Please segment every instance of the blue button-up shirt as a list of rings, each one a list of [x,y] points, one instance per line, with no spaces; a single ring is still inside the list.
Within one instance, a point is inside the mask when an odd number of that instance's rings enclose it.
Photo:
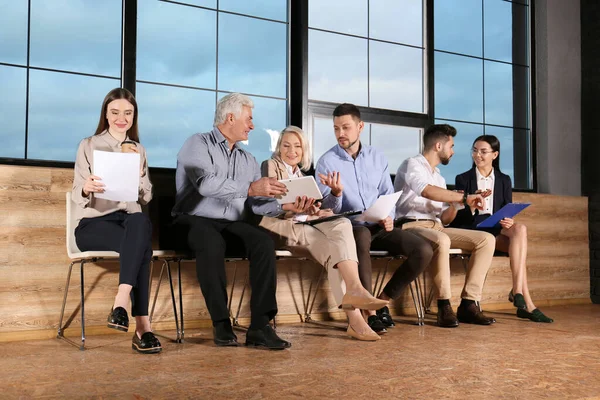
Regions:
[[[326,174],[332,172],[340,172],[342,183],[344,187],[341,197],[329,196],[336,200],[332,208],[335,213],[358,210],[363,211],[373,205],[379,196],[394,193],[386,157],[375,148],[367,145],[362,144],[355,160],[344,149],[337,145],[330,149],[317,161],[316,174]],[[324,196],[329,195],[332,190],[317,180],[320,189]],[[393,218],[394,210],[389,214]]]
[[[248,190],[251,183],[261,178],[260,168],[255,158],[248,152],[236,145],[230,151],[227,140],[215,126],[211,132],[196,134],[187,139],[177,156],[176,183],[176,201],[171,215],[189,214],[209,218],[235,221],[245,219],[247,211],[246,205],[256,214],[261,215],[277,216],[283,212],[280,206],[275,199],[264,197],[248,197]]]

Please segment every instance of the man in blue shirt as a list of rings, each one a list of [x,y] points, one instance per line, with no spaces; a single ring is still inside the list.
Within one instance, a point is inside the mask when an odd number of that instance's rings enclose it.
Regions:
[[[316,171],[320,179],[319,186],[324,196],[333,196],[333,211],[336,213],[357,210],[363,211],[373,205],[379,196],[389,194],[394,192],[386,158],[378,149],[360,143],[360,135],[365,125],[361,119],[360,110],[354,105],[345,103],[336,107],[333,113],[334,131],[338,144],[326,152],[317,162]],[[428,242],[417,235],[394,227],[394,210],[391,210],[390,215],[376,224],[353,222],[359,262],[359,270],[362,284],[367,290],[372,291],[372,271],[370,250],[382,250],[394,255],[403,255],[408,258],[394,274],[379,296],[380,300],[396,299],[400,294],[429,264],[433,255],[432,247]],[[395,326],[387,306],[379,310],[370,312],[366,320],[374,331],[383,332],[386,327]]]
[[[217,105],[213,130],[206,133],[196,134],[188,138],[178,154],[176,176],[176,202],[172,212],[178,227],[187,229],[187,244],[195,252],[197,277],[213,323],[214,341],[217,346],[238,346],[237,338],[232,329],[227,305],[225,253],[241,243],[249,260],[250,283],[252,288],[251,301],[251,322],[246,338],[246,345],[278,349],[288,348],[292,344],[279,338],[268,322],[277,314],[275,252],[273,241],[267,233],[245,221],[250,209],[256,214],[276,216],[286,211],[273,197],[286,193],[286,187],[274,178],[261,178],[260,166],[252,155],[237,145],[238,141],[247,140],[249,132],[253,129],[252,115],[253,101],[246,96],[238,93],[232,93],[221,99]]]

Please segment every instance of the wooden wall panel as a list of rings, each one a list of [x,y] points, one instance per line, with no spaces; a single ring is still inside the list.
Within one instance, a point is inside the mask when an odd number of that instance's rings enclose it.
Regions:
[[[71,189],[72,169],[27,167],[0,165],[0,341],[52,337],[57,326],[69,261],[65,247],[65,213],[64,192]],[[538,305],[589,301],[589,267],[587,198],[516,193],[515,200],[534,203],[516,219],[528,226],[530,236],[528,270],[532,295]],[[311,283],[315,285],[322,268],[311,262],[289,260],[278,262],[278,297],[280,321],[300,321],[305,311],[306,294]],[[103,328],[106,316],[112,304],[118,282],[118,264],[114,263],[87,264],[85,271],[86,324],[93,333],[110,332]],[[196,279],[194,263],[184,262],[182,269],[182,281],[186,327],[209,326],[209,317]],[[483,298],[484,308],[511,307],[506,298],[512,282],[507,258],[496,257],[489,272]],[[73,267],[65,318],[72,320],[67,332],[76,335],[80,325],[79,314],[72,313],[79,307],[79,264]],[[333,299],[325,276],[320,285],[313,312],[314,318],[341,317],[342,313],[333,308]],[[168,285],[165,279],[161,288],[154,319],[156,326],[163,328],[174,328]],[[228,278],[231,283],[237,265],[236,284],[232,303],[237,307],[247,269],[247,262],[227,263]],[[463,266],[457,260],[452,263],[453,304],[457,304],[464,280]],[[394,303],[396,313],[414,314],[409,291]],[[239,316],[244,320],[249,316],[248,291]],[[374,264],[374,277],[387,263],[378,259]],[[161,264],[155,262],[153,290],[157,283]],[[399,263],[395,262],[390,267],[388,278]],[[165,186],[162,191],[172,194],[173,188]],[[155,184],[165,182],[164,178],[156,177]],[[172,272],[177,277],[175,265]]]

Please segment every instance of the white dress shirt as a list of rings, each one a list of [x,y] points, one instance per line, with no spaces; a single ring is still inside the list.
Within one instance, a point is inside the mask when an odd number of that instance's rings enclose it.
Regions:
[[[490,175],[486,177],[481,174],[478,168],[475,168],[476,172],[477,188],[482,191],[489,189],[493,191],[494,189],[494,181],[495,179],[493,167]],[[484,210],[480,211],[480,215],[487,214],[493,214],[493,194],[485,198],[485,203]]]
[[[286,163],[282,159],[282,161],[285,166],[288,173],[289,178],[291,179],[303,177],[303,175],[299,167],[297,166],[295,167],[296,169],[294,173],[294,168]]]
[[[436,186],[445,189],[447,188],[445,180],[437,167],[433,169],[423,155],[418,155],[404,161],[400,166],[397,172],[394,182],[394,191],[403,191],[396,205],[396,211],[395,215],[396,219],[402,218],[421,219],[429,219],[441,221],[439,216],[450,206],[445,203],[431,200],[421,196],[422,191],[429,185]]]

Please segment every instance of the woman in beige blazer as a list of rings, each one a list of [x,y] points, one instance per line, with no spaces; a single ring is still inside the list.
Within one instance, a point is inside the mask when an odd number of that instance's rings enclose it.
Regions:
[[[107,327],[127,332],[129,327],[129,318],[126,310],[129,306],[131,296],[131,312],[136,321],[136,329],[132,341],[132,348],[138,352],[147,354],[160,352],[162,348],[159,341],[152,332],[148,314],[149,292],[149,265],[152,254],[152,226],[148,217],[142,213],[141,205],[148,203],[152,197],[152,185],[149,178],[146,151],[139,141],[137,120],[138,108],[134,97],[127,89],[117,88],[109,92],[103,102],[98,126],[94,135],[84,139],[80,143],[76,158],[72,194],[72,198],[77,206],[76,212],[81,218],[75,230],[75,237],[78,248],[82,251],[117,251],[120,255],[120,270],[118,291],[107,319]],[[94,175],[92,170],[94,150],[110,152],[138,153],[140,157],[140,176],[137,201],[112,201],[97,196],[106,190],[101,177]]]
[[[312,206],[314,199],[298,198],[295,205],[296,212],[289,211],[279,218],[263,217],[260,226],[272,232],[277,244],[286,248],[294,254],[303,255],[307,254],[327,269],[330,284],[336,303],[344,309],[348,317],[349,323],[347,334],[360,340],[371,341],[381,339],[368,325],[363,318],[360,309],[379,309],[388,302],[373,297],[361,284],[358,272],[358,259],[350,221],[344,217],[312,225],[300,223],[310,220],[332,215],[331,211],[325,208],[328,202],[327,197],[323,201],[323,210],[317,202]],[[291,179],[303,176],[302,169],[306,170],[310,165],[310,155],[307,142],[301,128],[289,126],[281,132],[273,157],[262,164],[262,175],[279,179]]]

